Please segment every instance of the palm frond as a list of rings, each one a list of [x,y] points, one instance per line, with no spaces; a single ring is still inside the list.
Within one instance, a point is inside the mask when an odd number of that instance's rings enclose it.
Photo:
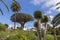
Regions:
[[[60,8],[60,7],[55,8],[58,9]]]
[[[59,5],[60,3],[60,2],[56,4],[57,5]]]
[[[3,16],[3,12],[0,7],[0,11]]]
[[[56,27],[60,22],[60,13],[54,17],[52,21],[52,25],[53,23]]]
[[[6,7],[9,12],[9,8],[8,7],[3,0],[0,1],[6,6]]]
[[[58,20],[53,24],[56,26],[60,24],[60,19]]]
[[[15,1],[17,0],[12,0]]]

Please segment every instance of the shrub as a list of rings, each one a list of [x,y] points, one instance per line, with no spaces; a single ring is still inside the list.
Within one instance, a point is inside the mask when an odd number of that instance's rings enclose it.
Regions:
[[[47,40],[54,40],[54,39],[53,35],[47,35]]]
[[[58,35],[57,38],[57,40],[60,40],[60,35]]]
[[[21,32],[17,32],[13,34],[10,34],[9,37],[8,36],[6,40],[38,40],[35,34],[32,32],[20,31]]]

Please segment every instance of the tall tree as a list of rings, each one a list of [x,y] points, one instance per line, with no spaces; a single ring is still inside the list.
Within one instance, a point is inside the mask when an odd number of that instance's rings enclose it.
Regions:
[[[15,16],[16,15],[16,22],[21,24],[21,28],[23,29],[26,22],[33,21],[33,17],[31,15],[23,13],[16,13],[15,15],[14,13],[11,17],[11,21],[15,22],[15,18],[14,20]]]
[[[54,28],[60,24],[60,13],[56,15],[52,21],[54,32],[54,40],[57,40],[56,35],[56,28]]]
[[[39,38],[39,40],[42,40],[41,31],[41,26],[40,28],[42,17],[43,19],[43,15],[41,11],[35,11],[34,14],[34,18],[37,19],[38,23],[38,30],[39,34],[38,32]]]
[[[44,21],[45,25],[44,36],[44,40],[48,40],[46,38],[47,26],[49,24],[47,24],[49,20],[49,17],[45,15],[44,16],[43,23]]]
[[[2,2],[4,4],[8,11],[9,11],[9,9],[7,5],[5,4],[4,0],[0,0],[0,2]],[[0,11],[2,14],[3,16],[3,12],[1,8],[0,7]]]
[[[14,2],[12,3],[12,5],[11,5],[11,9],[15,13],[21,10],[20,9],[21,9],[21,7],[20,4],[16,0],[13,0]],[[14,22],[14,30],[16,26],[16,21]],[[16,20],[16,17],[15,17],[15,20]],[[15,15],[15,16],[17,16]]]

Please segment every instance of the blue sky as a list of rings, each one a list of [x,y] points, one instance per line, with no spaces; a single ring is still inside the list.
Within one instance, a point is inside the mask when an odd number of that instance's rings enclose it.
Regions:
[[[60,0],[17,0],[20,4],[21,5],[21,9],[20,12],[21,12],[32,15],[33,17],[34,11],[38,10],[42,11],[45,15],[47,15],[51,17],[52,20],[53,18],[53,17],[59,13],[60,9],[58,10],[56,10],[56,7],[60,6],[60,5],[56,6],[56,3],[60,2]],[[0,7],[3,11],[4,15],[2,16],[0,13],[0,22],[4,24],[14,25],[13,24],[13,22],[11,22],[10,18],[13,13],[10,8],[11,4],[12,4],[12,0],[5,0],[5,2],[8,6],[10,11],[8,12],[4,5],[0,2]],[[33,27],[33,23],[35,22],[29,22],[24,25],[28,27]]]

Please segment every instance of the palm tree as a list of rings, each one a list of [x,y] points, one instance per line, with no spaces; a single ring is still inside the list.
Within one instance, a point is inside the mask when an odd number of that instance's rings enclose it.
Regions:
[[[60,22],[60,13],[57,15],[56,15],[52,21],[54,32],[54,40],[57,40],[56,35],[56,31],[55,26],[57,26]],[[60,2],[59,1],[56,5],[57,7],[60,3]],[[58,10],[60,7],[60,6],[56,8]]]
[[[2,2],[6,7],[9,12],[9,9],[7,5],[5,4],[4,0],[0,0],[0,2]],[[0,11],[2,14],[3,16],[3,12],[1,8],[0,7]]]
[[[41,26],[40,28],[42,18],[43,18],[42,12],[40,11],[35,11],[34,14],[35,19],[37,19],[38,23],[38,32],[39,40],[43,40],[41,38]]]
[[[56,28],[55,27],[60,24],[60,13],[56,15],[52,21],[54,32],[54,40],[57,40],[56,35]]]
[[[38,29],[39,27],[38,26],[38,22],[36,22],[35,21],[34,26],[37,30],[38,39],[41,38],[39,37],[40,33]]]
[[[11,6],[12,11],[15,13],[19,11],[20,11],[21,7],[19,3],[17,1],[13,0],[14,1]],[[16,20],[14,23],[14,30],[16,26]],[[15,21],[16,19],[16,14],[15,16]]]
[[[43,21],[45,24],[44,36],[44,40],[47,40],[46,37],[47,25],[49,24],[47,24],[49,19],[48,16],[45,15]]]

